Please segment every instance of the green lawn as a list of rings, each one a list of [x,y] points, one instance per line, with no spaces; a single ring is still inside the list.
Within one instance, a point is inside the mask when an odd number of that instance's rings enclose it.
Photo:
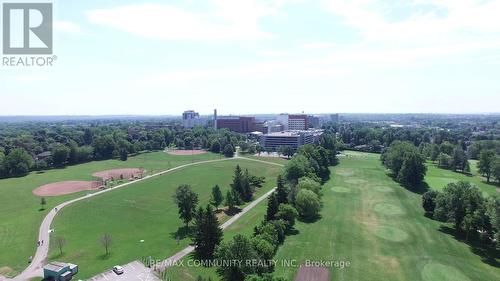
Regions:
[[[426,218],[421,207],[421,196],[401,187],[388,177],[380,163],[378,155],[348,152],[349,156],[340,158],[340,164],[332,169],[332,178],[324,187],[322,218],[313,224],[297,223],[298,234],[287,238],[284,245],[280,248],[276,256],[277,260],[295,259],[299,263],[309,260],[321,260],[350,261],[350,266],[343,269],[331,267],[332,280],[422,280],[426,281],[491,280],[500,280],[500,269],[483,262],[478,254],[473,253],[471,247],[458,241],[451,235],[440,231],[441,223]],[[274,274],[293,280],[298,268],[279,266]]]
[[[32,194],[32,190],[41,185],[54,182],[69,180],[92,180],[91,174],[98,171],[109,169],[131,167],[143,167],[149,174],[194,161],[218,159],[219,155],[208,154],[189,156],[176,156],[167,154],[163,152],[152,152],[131,157],[126,161],[112,160],[98,161],[67,167],[63,169],[55,169],[39,173],[34,172],[24,177],[5,179],[0,180],[0,274],[11,276],[15,275],[27,266],[28,257],[34,254],[36,247],[36,240],[40,223],[47,211],[39,211],[40,205],[40,199]],[[81,192],[69,195],[47,198],[47,210],[60,203],[69,199],[77,197],[88,192]]]
[[[243,157],[247,157],[247,158],[259,160],[269,162],[280,164],[284,165],[288,163],[289,160],[285,158],[275,157],[260,156],[246,155],[242,155]]]
[[[438,190],[442,190],[448,183],[460,181],[461,180],[468,181],[478,186],[482,191],[485,196],[495,196],[500,195],[497,190],[496,186],[492,184],[487,184],[484,178],[477,174],[477,161],[471,161],[471,167],[472,175],[467,175],[449,170],[439,168],[434,164],[430,162],[427,163],[428,170],[426,175],[425,180],[429,186],[433,189]]]
[[[53,249],[50,254],[50,260],[61,260],[78,264],[80,268],[79,278],[88,278],[95,274],[110,269],[113,265],[126,263],[144,256],[151,256],[156,259],[163,259],[175,253],[188,245],[190,239],[184,237],[177,246],[175,233],[182,224],[177,215],[177,208],[172,198],[176,187],[181,184],[190,184],[199,195],[201,205],[207,204],[209,200],[212,186],[216,184],[220,185],[224,193],[229,187],[236,164],[249,169],[250,173],[266,177],[266,184],[255,196],[259,196],[275,186],[276,177],[282,168],[278,166],[268,165],[246,160],[230,160],[221,162],[192,166],[89,199],[78,202],[62,210],[54,222],[55,234],[64,236],[67,242],[63,256],[59,256],[58,250]],[[111,256],[104,257],[104,248],[99,244],[99,237],[104,233],[110,233],[114,239]]]

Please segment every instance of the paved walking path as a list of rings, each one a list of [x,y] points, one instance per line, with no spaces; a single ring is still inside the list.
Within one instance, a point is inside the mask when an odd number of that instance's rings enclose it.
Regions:
[[[271,193],[275,191],[276,187],[272,189],[257,199],[253,201],[248,205],[240,212],[232,217],[220,226],[223,230],[227,228],[253,208],[268,197]],[[194,246],[188,246],[179,252],[157,264],[156,267],[160,272],[171,266],[175,264],[180,260],[194,251]]]
[[[12,279],[5,279],[7,280],[24,281],[34,277],[43,276],[43,267],[47,260],[50,238],[50,226],[58,211],[71,204],[89,198],[108,192],[155,177],[181,169],[186,167],[208,163],[231,160],[235,159],[237,158],[227,158],[223,159],[201,161],[182,165],[151,175],[146,176],[140,179],[122,184],[117,186],[90,194],[71,200],[62,203],[51,209],[42,222],[39,231],[38,241],[43,241],[42,245],[38,247],[31,263],[22,273]]]

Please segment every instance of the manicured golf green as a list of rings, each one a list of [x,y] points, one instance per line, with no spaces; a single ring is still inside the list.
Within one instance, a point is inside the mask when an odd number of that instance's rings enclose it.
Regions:
[[[80,201],[62,210],[54,222],[55,236],[60,235],[66,238],[67,244],[61,257],[57,249],[52,249],[50,253],[50,260],[61,260],[78,264],[80,270],[78,278],[87,278],[104,271],[108,270],[114,265],[127,263],[145,256],[151,256],[155,259],[163,259],[170,256],[188,245],[191,239],[182,236],[178,244],[176,241],[176,232],[183,224],[178,217],[177,208],[172,197],[177,186],[181,184],[189,184],[199,195],[200,205],[206,205],[209,201],[212,186],[217,184],[221,187],[224,194],[228,190],[234,172],[234,168],[238,163],[243,169],[248,168],[252,174],[266,177],[266,183],[255,196],[259,196],[275,186],[276,176],[281,172],[282,168],[274,165],[267,165],[254,161],[234,159],[215,163],[203,164],[185,168],[111,192],[86,200]],[[99,238],[105,233],[111,234],[113,243],[109,257],[104,255],[105,251],[99,242]]]
[[[421,205],[421,198],[419,194],[413,193],[401,187],[385,174],[385,170],[380,163],[378,154],[348,153],[348,157],[340,157],[340,164],[332,169],[332,178],[324,187],[322,218],[314,223],[298,223],[296,227],[299,233],[288,238],[275,256],[278,261],[291,259],[300,264],[307,260],[324,261],[350,261],[350,266],[343,269],[331,266],[332,280],[419,280],[427,281],[450,280],[500,280],[500,269],[482,261],[480,255],[474,253],[468,245],[458,241],[451,235],[440,231],[440,223],[425,217]],[[298,269],[294,267],[278,266],[274,275],[292,280]],[[431,170],[430,176],[436,175],[444,170]],[[435,188],[442,183],[431,182],[430,186]]]
[[[63,169],[54,169],[40,173],[34,172],[24,177],[5,179],[0,180],[0,274],[11,276],[15,275],[24,269],[27,265],[28,257],[34,254],[36,247],[36,239],[40,224],[47,211],[40,211],[40,199],[32,194],[32,190],[41,185],[60,181],[73,180],[92,180],[92,173],[108,169],[132,167],[137,168],[144,168],[149,174],[191,162],[214,159],[218,160],[219,156],[211,153],[189,156],[176,156],[161,152],[151,152],[129,157],[128,161],[110,160],[93,162],[67,167]],[[47,198],[46,210],[50,210],[54,206],[66,200],[80,196],[88,192],[86,191],[69,195]]]

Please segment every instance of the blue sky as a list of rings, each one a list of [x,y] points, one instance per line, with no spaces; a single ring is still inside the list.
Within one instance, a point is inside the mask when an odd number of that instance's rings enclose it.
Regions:
[[[325,113],[336,112],[482,113],[499,111],[500,99],[500,1],[468,0],[417,0],[385,1],[359,0],[201,0],[193,1],[55,0],[55,34],[54,53],[58,58],[53,67],[36,68],[0,67],[0,115],[33,115],[180,114],[188,108],[207,114],[217,107],[221,114],[291,112]]]

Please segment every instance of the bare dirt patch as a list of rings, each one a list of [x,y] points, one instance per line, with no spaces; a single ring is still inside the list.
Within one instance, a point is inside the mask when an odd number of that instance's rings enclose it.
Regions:
[[[97,172],[92,174],[92,176],[100,178],[104,181],[110,180],[123,179],[127,179],[138,178],[142,177],[144,171],[143,169],[135,168],[124,168],[120,169],[116,169],[108,170]]]
[[[33,190],[33,194],[40,196],[57,196],[64,195],[86,190],[95,190],[101,188],[101,183],[94,181],[65,181],[61,182],[58,182],[44,185],[37,188]]]
[[[327,268],[321,267],[317,267],[301,266],[295,278],[295,281],[328,281],[331,279],[330,276],[330,272]]]
[[[207,153],[207,151],[203,150],[168,150],[166,151],[168,154],[175,155],[198,155]]]

